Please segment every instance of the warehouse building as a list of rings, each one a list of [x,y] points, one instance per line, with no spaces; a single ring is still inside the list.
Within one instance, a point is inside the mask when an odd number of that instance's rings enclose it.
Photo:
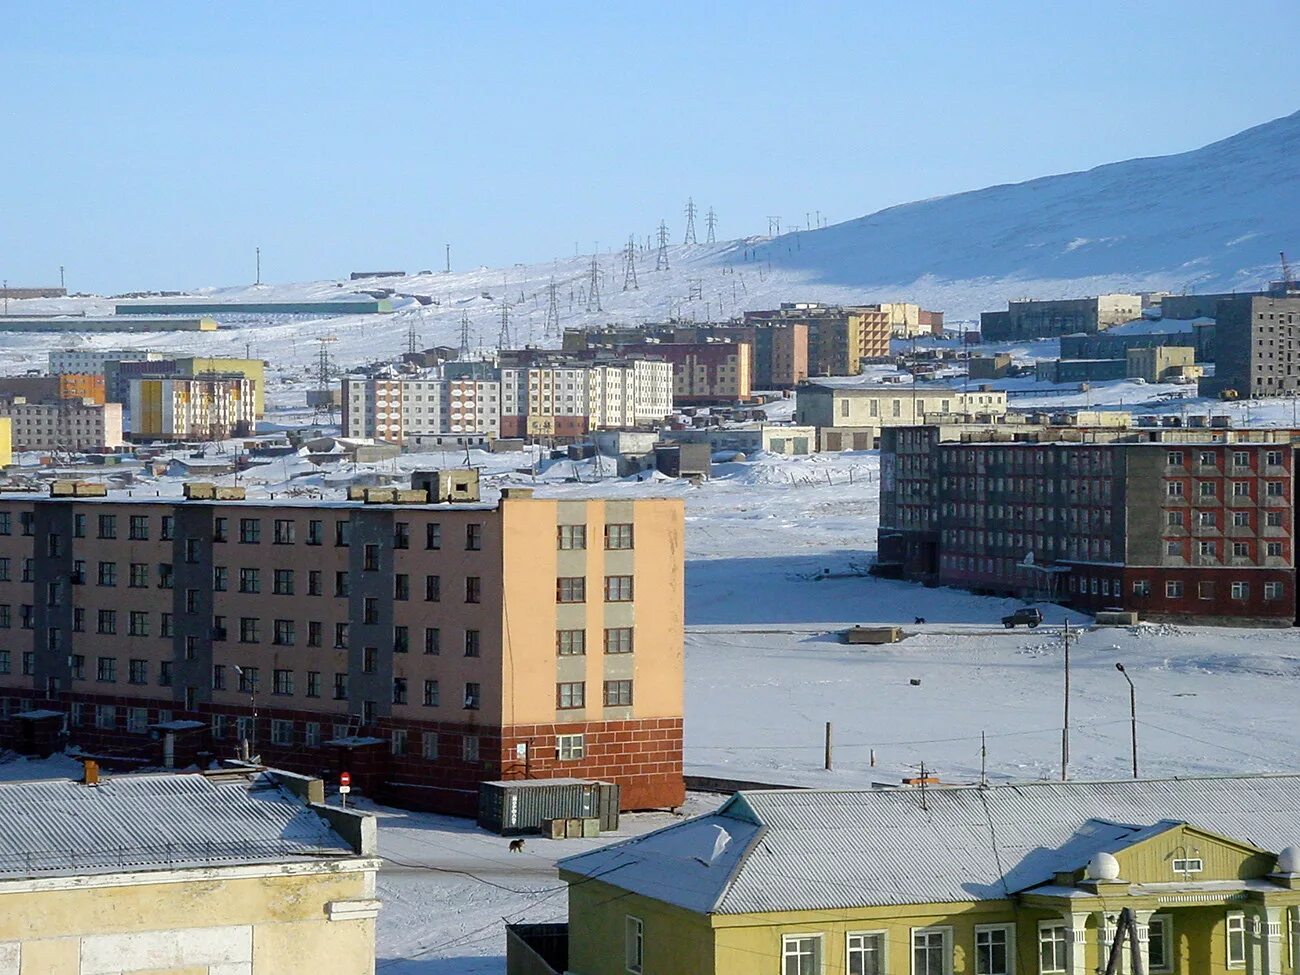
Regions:
[[[1142,314],[1142,298],[1136,294],[1109,294],[1088,298],[1048,300],[1022,300],[1010,302],[1006,312],[982,312],[980,332],[984,341],[991,342],[1054,337],[1081,332],[1091,334],[1103,331],[1110,327],[1140,318]]]
[[[201,723],[189,739],[195,748],[230,755],[244,739],[268,762],[307,772],[348,769],[365,794],[402,805],[463,814],[473,812],[481,780],[576,776],[618,783],[624,808],[675,807],[683,801],[683,508],[680,499],[544,500],[513,488],[496,503],[482,502],[470,472],[441,472],[432,479],[434,504],[426,490],[369,489],[354,501],[241,501],[239,490],[189,484],[189,499],[0,496],[0,627],[10,635],[0,648],[0,748],[21,744],[25,712],[54,712],[67,725],[67,744],[111,754],[156,754],[151,726],[172,720]]]

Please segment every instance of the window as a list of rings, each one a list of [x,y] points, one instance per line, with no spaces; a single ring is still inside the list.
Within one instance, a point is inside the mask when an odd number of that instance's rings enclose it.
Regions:
[[[1210,510],[1208,511],[1200,511],[1197,518],[1198,526],[1203,527],[1215,527],[1217,522],[1217,512]]]
[[[104,682],[116,682],[116,657],[97,657],[97,681]]]
[[[228,539],[228,530],[229,519],[226,517],[214,517],[213,540],[216,542],[226,542]]]
[[[116,539],[117,535],[115,515],[98,515],[98,537],[101,539]],[[30,533],[25,531],[26,534]]]
[[[1197,584],[1197,594],[1199,599],[1204,600],[1213,600],[1215,597],[1216,586],[1214,581],[1199,581]]]
[[[1283,590],[1281,582],[1264,582],[1263,596],[1265,600],[1276,600],[1281,598]]]
[[[304,746],[310,748],[319,748],[321,744],[321,726],[319,722],[306,722],[304,728]]]
[[[160,563],[158,566],[158,575],[159,577],[158,588],[163,589],[172,589],[174,585],[174,573],[172,564],[168,563]]]
[[[226,687],[226,669],[225,665],[217,664],[213,666],[212,677],[212,688],[215,690],[224,690]]]
[[[409,523],[403,522],[396,522],[394,525],[393,549],[409,549],[410,545],[410,527]]]
[[[116,586],[116,570],[117,566],[115,562],[98,562],[98,585],[103,586],[112,587]]]
[[[582,550],[586,548],[586,525],[558,525],[557,530],[557,549],[562,550]]]
[[[392,693],[392,703],[402,705],[408,703],[408,686],[407,679],[402,677],[395,677],[393,680]]]
[[[311,596],[320,596],[322,593],[322,572],[319,570],[308,570],[308,590],[307,594]]]
[[[117,630],[116,623],[116,610],[99,610],[97,617],[97,633],[102,634],[111,635],[116,634]]]
[[[437,760],[439,756],[438,747],[438,734],[435,732],[424,732],[422,736],[422,757],[427,760]]]
[[[149,569],[148,564],[142,563],[130,563],[129,570],[129,587],[134,588],[144,588],[148,586],[149,582]]]
[[[1266,545],[1266,556],[1271,557],[1281,557],[1283,554],[1283,547],[1281,542],[1268,542]]]
[[[441,547],[441,527],[440,523],[430,523],[426,525],[426,549],[431,550],[439,550]]]
[[[128,618],[128,635],[141,637],[149,635],[149,613],[142,611],[130,611]]]
[[[349,624],[345,623],[336,623],[335,628],[334,647],[337,649],[344,649],[348,648],[349,642]]]
[[[465,584],[465,603],[479,603],[481,600],[481,577],[466,577]]]
[[[440,628],[435,627],[425,628],[424,635],[424,653],[432,655],[440,654]]]
[[[632,680],[611,680],[604,682],[604,706],[608,707],[619,706],[630,706],[632,702]]]
[[[97,728],[104,729],[116,729],[116,707],[111,705],[96,705],[95,723]]]
[[[296,637],[296,629],[294,620],[276,619],[273,624],[273,645],[290,646],[294,645]]]
[[[462,760],[468,762],[475,762],[479,761],[479,740],[477,736],[466,735],[462,737]]]
[[[562,656],[571,655],[585,655],[585,630],[559,630],[556,634],[556,640],[557,654]]]
[[[393,650],[396,653],[405,653],[409,652],[409,627],[405,625],[399,625],[394,627]]]
[[[71,670],[71,675],[74,680],[85,680],[85,665],[86,659],[84,655],[80,654],[73,654],[71,658],[70,666]],[[0,668],[0,673],[7,673],[7,656],[4,662],[6,666]]]
[[[822,937],[818,934],[812,935],[785,935],[782,939],[782,975],[821,975]]]
[[[239,683],[238,687],[239,691],[246,693],[252,693],[257,690],[260,682],[260,671],[258,667],[238,667],[237,665],[236,669],[239,679]]]
[[[410,597],[410,580],[409,575],[402,573],[394,574],[394,599],[400,601],[408,601]]]
[[[335,700],[347,700],[348,696],[348,675],[345,673],[335,673],[334,678],[334,691],[333,696]]]
[[[293,744],[293,722],[288,720],[273,719],[271,723],[271,740],[273,745],[287,746]]]
[[[639,975],[643,972],[644,952],[644,932],[642,920],[628,914],[625,918],[625,967],[627,972]]]
[[[1167,466],[1181,466],[1183,463],[1183,455],[1181,451],[1169,451],[1167,454]]]
[[[314,519],[308,521],[308,530],[306,544],[311,545],[319,545],[323,544],[323,521]]]
[[[364,647],[363,651],[362,668],[364,673],[377,673],[377,656],[378,652],[376,647]]]
[[[1068,948],[1066,927],[1062,924],[1046,923],[1039,926],[1039,973],[1061,973],[1067,971],[1068,959]]]
[[[1171,861],[1171,866],[1174,873],[1180,875],[1203,872],[1204,867],[1202,858],[1178,858]]]
[[[132,540],[147,540],[149,536],[148,529],[148,516],[133,515],[129,517],[129,538]]]
[[[408,732],[403,729],[394,729],[391,731],[390,744],[391,754],[395,756],[404,756],[407,751],[407,744]]]
[[[633,630],[630,626],[621,628],[607,628],[604,632],[604,653],[615,654],[629,653],[633,651]]]
[[[175,520],[174,516],[168,515],[162,515],[160,518],[160,540],[172,540],[174,537],[174,530]]]
[[[1167,484],[1167,495],[1171,497],[1181,497],[1183,494],[1183,483],[1180,481],[1169,481]]]
[[[242,593],[260,593],[261,589],[260,584],[260,569],[254,568],[241,568],[239,571],[239,591]]]
[[[1132,585],[1133,595],[1139,597],[1146,597],[1150,595],[1150,580],[1140,579],[1134,580]]]
[[[476,629],[469,629],[465,630],[464,657],[480,657],[481,649],[480,631]]]
[[[581,734],[562,734],[557,736],[557,759],[561,761],[574,761],[583,759],[585,755],[585,736]]]
[[[561,682],[556,684],[556,709],[578,709],[585,706],[585,682]]]
[[[174,632],[173,621],[173,614],[163,611],[160,615],[160,625],[159,636],[166,638],[172,637]],[[222,630],[224,640],[224,629],[223,632]]]
[[[239,539],[241,543],[252,544],[256,544],[260,542],[260,519],[252,518],[240,518],[240,532]]]
[[[440,601],[440,576],[436,575],[426,576],[425,593],[425,601],[437,602]]]
[[[185,561],[189,564],[196,564],[200,562],[201,553],[200,540],[196,538],[187,538],[185,541]]]
[[[557,579],[557,603],[580,603],[585,602],[585,577],[562,577]]]
[[[379,546],[374,543],[366,543],[363,547],[363,571],[378,571],[380,558],[379,555]]]
[[[273,575],[273,593],[279,595],[294,595],[294,571],[290,569],[275,569]]]
[[[334,596],[337,598],[347,598],[350,594],[350,580],[347,571],[336,571],[335,575]]]
[[[633,548],[633,526],[629,524],[609,524],[604,527],[605,550],[625,550]]]
[[[24,651],[22,654],[22,674],[25,676],[31,676],[35,674],[35,651]]]
[[[375,597],[363,597],[363,623],[372,625],[379,623],[379,600]]]
[[[466,526],[466,550],[474,551],[481,550],[482,544],[482,524],[472,523]]]
[[[1170,951],[1171,919],[1169,915],[1157,915],[1150,918],[1148,925],[1148,969],[1152,972],[1172,972],[1172,956]]]
[[[1011,927],[1004,925],[996,926],[977,926],[975,930],[975,975],[1013,975],[1014,955],[1012,947],[1013,937]]]
[[[1249,583],[1238,581],[1232,583],[1230,591],[1232,599],[1236,601],[1246,601],[1249,597]]]
[[[436,707],[440,706],[440,685],[438,680],[434,679],[426,679],[423,683],[423,691],[422,702],[424,707]]]
[[[631,601],[633,597],[633,578],[629,576],[606,576],[605,581],[605,602],[614,602]]]
[[[1239,912],[1232,912],[1227,915],[1227,929],[1226,944],[1227,966],[1231,968],[1244,968],[1246,963],[1246,942],[1244,913]]]
[[[335,523],[335,547],[348,547],[350,544],[350,521],[340,521]]]
[[[240,621],[240,642],[245,643],[255,643],[259,642],[260,638],[259,634],[260,622],[259,618],[253,618],[243,617]]]
[[[173,663],[170,661],[163,661],[159,663],[158,684],[160,686],[168,687],[172,685],[172,671]],[[187,701],[187,709],[193,710],[192,706],[189,705]],[[187,699],[189,693],[187,690]]]
[[[284,545],[294,543],[296,530],[295,521],[288,519],[275,519],[273,525],[273,538],[274,544]]]
[[[464,686],[464,709],[469,710],[477,710],[480,708],[481,696],[481,688],[479,682],[466,682]],[[477,738],[476,740],[475,757],[477,760]]]
[[[1214,497],[1216,493],[1216,487],[1215,482],[1209,481],[1203,481],[1198,484],[1198,495],[1203,498],[1210,497]]]

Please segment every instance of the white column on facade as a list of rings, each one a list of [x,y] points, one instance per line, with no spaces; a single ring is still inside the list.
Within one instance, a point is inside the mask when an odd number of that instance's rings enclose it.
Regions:
[[[1151,972],[1149,947],[1150,943],[1150,921],[1155,912],[1151,910],[1134,910],[1134,914],[1138,949],[1141,960],[1142,970],[1147,975]],[[1169,951],[1170,947],[1166,945],[1164,950]]]
[[[1064,915],[1069,959],[1068,958],[1069,975],[1091,975],[1087,968],[1087,939],[1086,926],[1089,915],[1085,913],[1069,913]]]
[[[1096,969],[1104,970],[1116,935],[1118,914],[1101,911],[1096,913],[1098,954]]]
[[[1261,963],[1258,970],[1262,975],[1281,975],[1282,961],[1282,953],[1283,909],[1279,907],[1264,907],[1256,916],[1259,927],[1258,942],[1260,947]]]

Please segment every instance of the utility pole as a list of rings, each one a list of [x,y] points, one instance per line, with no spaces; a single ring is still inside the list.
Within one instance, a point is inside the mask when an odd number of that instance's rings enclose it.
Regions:
[[[595,311],[599,312],[603,311],[600,298],[600,271],[597,254],[593,254],[589,273],[589,283],[587,291],[587,312]]]
[[[259,286],[261,282],[260,277],[260,246],[255,247],[256,277],[255,284]]]
[[[8,314],[8,301],[9,297],[7,279],[4,279],[0,284],[0,286],[3,290],[3,313],[6,317]]]
[[[706,243],[711,244],[716,243],[716,235],[715,235],[717,219],[715,210],[711,206],[706,213]]]
[[[661,220],[658,230],[657,240],[658,246],[655,271],[667,271],[669,267],[667,245],[668,247],[668,229],[665,222]]]
[[[637,279],[635,263],[636,256],[635,251],[635,236],[629,236],[628,242],[624,250],[624,274],[623,291],[634,290],[639,290],[639,285]]]
[[[66,286],[64,276],[64,266],[60,264],[60,288],[66,291]]]
[[[780,216],[776,216],[768,215],[768,237],[780,236]]]
[[[824,765],[826,771],[832,770],[832,723],[828,720],[825,724],[825,736]]]
[[[445,273],[450,273],[451,269],[450,264],[450,245],[448,242],[445,246]]]
[[[1125,678],[1130,688],[1131,739],[1132,755],[1132,774],[1134,779],[1139,778],[1136,708],[1135,687],[1122,662],[1116,662],[1116,668]]]
[[[982,787],[987,787],[988,783],[987,772],[987,756],[986,735],[984,731],[981,731],[981,748],[980,752],[981,758],[981,762],[980,783]]]
[[[695,217],[697,210],[692,198],[688,198],[688,202],[685,208],[686,224],[686,228],[684,236],[684,244],[694,244],[698,243],[695,230]]]
[[[1062,781],[1068,780],[1069,748],[1070,679],[1070,630],[1069,621],[1067,620],[1063,631],[1064,639],[1064,720],[1062,734],[1062,754],[1061,777]]]

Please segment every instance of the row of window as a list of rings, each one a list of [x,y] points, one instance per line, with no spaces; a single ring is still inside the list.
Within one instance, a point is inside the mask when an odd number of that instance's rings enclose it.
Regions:
[[[556,582],[556,603],[584,603],[586,599],[586,585],[587,581],[585,577],[559,577]],[[604,581],[604,602],[628,602],[633,600],[633,576],[605,576]]]
[[[556,710],[583,709],[586,705],[586,681],[560,682],[556,684]],[[629,680],[607,680],[603,682],[603,706],[608,707],[632,706],[633,700],[633,682]]]
[[[1217,498],[1217,481],[1194,481],[1196,496],[1202,498]],[[1231,481],[1231,496],[1239,498],[1248,498],[1257,496],[1251,490],[1253,481]],[[1287,482],[1274,480],[1264,481],[1265,489],[1263,494],[1267,497],[1286,497]],[[1182,480],[1166,480],[1166,496],[1171,497],[1184,497],[1187,483]]]
[[[1197,453],[1197,462],[1200,467],[1217,467],[1219,463],[1219,456],[1216,452],[1204,450]],[[1234,467],[1250,467],[1252,455],[1250,451],[1234,450],[1232,454],[1231,462]],[[1265,455],[1265,465],[1273,467],[1284,466],[1284,454],[1282,450],[1266,450]],[[1167,452],[1166,465],[1172,467],[1182,467],[1185,463],[1185,453],[1181,450],[1171,450]]]

